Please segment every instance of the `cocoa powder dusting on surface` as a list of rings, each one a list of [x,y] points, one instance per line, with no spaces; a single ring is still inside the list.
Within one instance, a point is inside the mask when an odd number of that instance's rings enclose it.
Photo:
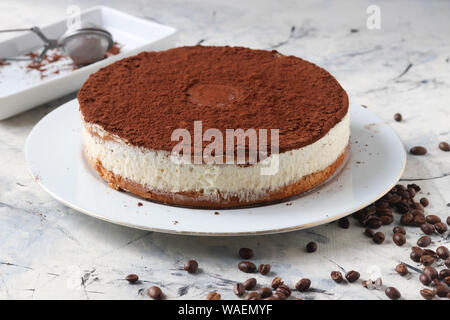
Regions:
[[[293,56],[284,56],[275,51],[253,50],[241,47],[211,47],[195,46],[178,48],[160,52],[144,52],[136,56],[120,60],[90,76],[79,92],[80,109],[85,121],[98,124],[134,145],[143,147],[170,151],[178,142],[171,142],[171,133],[178,128],[186,128],[193,135],[194,120],[202,120],[203,132],[210,128],[217,128],[225,135],[225,129],[280,129],[280,152],[296,149],[317,141],[345,116],[348,110],[348,96],[332,75],[314,64]],[[209,143],[204,141],[203,148]]]

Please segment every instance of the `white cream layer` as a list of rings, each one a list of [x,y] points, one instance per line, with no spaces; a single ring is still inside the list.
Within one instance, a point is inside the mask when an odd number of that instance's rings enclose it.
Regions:
[[[241,200],[248,201],[266,192],[297,181],[304,176],[324,169],[333,163],[344,151],[349,142],[350,130],[350,118],[348,114],[324,136],[314,143],[301,148],[279,154],[279,168],[277,173],[273,175],[261,175],[261,168],[267,166],[260,162],[252,166],[191,164],[181,164],[173,162],[169,152],[151,150],[130,145],[120,138],[108,133],[100,126],[84,122],[82,135],[85,151],[91,159],[99,160],[105,169],[157,192],[202,191],[206,194],[213,195],[219,191],[223,194],[241,194]],[[104,140],[100,138],[106,136],[113,139]],[[96,133],[92,134],[88,131]]]

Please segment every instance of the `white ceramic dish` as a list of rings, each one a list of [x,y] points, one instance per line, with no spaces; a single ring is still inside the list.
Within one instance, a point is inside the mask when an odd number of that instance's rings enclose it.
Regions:
[[[197,235],[227,236],[264,234],[284,232],[307,228],[329,222],[350,214],[378,199],[397,183],[405,167],[406,155],[402,144],[393,129],[368,110],[358,105],[351,105],[351,152],[349,160],[339,174],[327,183],[308,193],[287,202],[252,208],[221,210],[190,209],[159,204],[143,200],[128,193],[116,191],[110,188],[87,163],[82,155],[81,144],[81,125],[77,100],[72,100],[49,114],[36,125],[28,137],[25,148],[26,158],[32,174],[38,183],[55,198],[68,206],[86,214],[111,222],[135,228],[170,233]],[[138,202],[144,203],[140,208]]]
[[[50,72],[42,79],[39,71],[25,68],[28,62],[13,62],[9,65],[0,67],[0,120],[4,119],[37,106],[41,104],[79,89],[89,75],[101,68],[123,57],[135,55],[139,52],[149,50],[163,50],[172,47],[175,43],[176,29],[135,17],[104,6],[99,6],[81,12],[81,21],[93,23],[109,31],[113,36],[114,40],[122,46],[119,54],[90,65],[74,70],[62,67],[58,69],[58,73]],[[37,49],[42,43],[36,35],[30,33],[19,33],[16,37],[0,42],[0,57],[15,57]],[[66,18],[58,22],[42,27],[43,32],[50,38],[58,38],[67,30]]]

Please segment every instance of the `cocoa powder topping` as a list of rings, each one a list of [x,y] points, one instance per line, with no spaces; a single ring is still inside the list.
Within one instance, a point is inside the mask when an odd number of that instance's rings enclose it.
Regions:
[[[348,110],[348,96],[333,76],[323,69],[309,62],[293,56],[284,56],[275,51],[254,50],[241,47],[213,47],[195,46],[177,48],[161,52],[144,52],[132,57],[123,59],[108,66],[91,75],[79,92],[80,109],[85,121],[99,125],[109,132],[119,136],[132,145],[153,149],[170,151],[179,142],[171,140],[172,132],[178,128],[186,128],[193,135],[194,121],[202,120],[203,132],[210,128],[218,128],[225,138],[225,129],[279,129],[280,152],[303,147],[316,141],[322,137],[345,116]],[[205,141],[204,147],[210,143]]]

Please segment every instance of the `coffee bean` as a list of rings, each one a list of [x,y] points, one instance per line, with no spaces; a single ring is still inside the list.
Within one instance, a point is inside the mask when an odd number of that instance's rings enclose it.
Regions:
[[[412,251],[410,255],[411,260],[416,261],[414,262],[418,262],[420,261],[420,257],[423,255],[424,251],[424,250],[418,247],[411,247]]]
[[[393,223],[393,217],[391,216],[380,216],[380,219],[382,223],[382,225],[389,225]]]
[[[430,277],[427,275],[423,273],[419,276],[419,278],[420,282],[425,285],[429,285],[431,282],[432,281]]]
[[[356,281],[358,280],[360,276],[359,272],[353,270],[348,272],[347,272],[345,276],[346,280],[351,283]]]
[[[151,286],[147,291],[148,295],[152,298],[156,300],[161,300],[163,298],[163,294],[160,288],[156,286]]]
[[[444,223],[440,222],[439,222],[434,225],[436,231],[441,234],[445,233],[447,231],[447,227]]]
[[[450,252],[448,248],[444,246],[439,246],[436,250],[436,254],[442,259],[448,259],[446,258],[450,257]]]
[[[272,295],[274,296],[276,300],[283,300],[287,299],[287,296],[280,292],[276,292]]]
[[[380,216],[393,216],[392,210],[393,209],[389,207],[387,208],[377,208],[377,214]]]
[[[265,300],[279,300],[277,296],[273,295],[270,296],[264,299]]]
[[[435,224],[441,222],[441,221],[440,217],[439,217],[435,215],[427,215],[426,217],[426,221],[429,223],[434,225]]]
[[[245,292],[245,288],[243,284],[241,283],[236,283],[233,288],[233,291],[236,296],[242,296]]]
[[[367,228],[366,230],[365,228],[364,234],[368,237],[373,238],[374,234],[374,231],[371,229]]]
[[[126,280],[130,283],[136,283],[139,279],[138,275],[134,274],[130,274],[126,276],[125,280]]]
[[[429,202],[427,198],[424,197],[420,199],[420,202],[423,207],[427,207],[429,204]]]
[[[450,227],[450,216],[448,216],[446,220],[447,225],[449,225]],[[448,204],[447,205],[448,207]]]
[[[450,276],[446,276],[444,279],[444,281],[449,287],[450,285]]]
[[[260,294],[262,298],[264,298],[268,297],[272,295],[272,289],[267,287],[263,287],[265,288],[260,288],[258,291],[259,295]]]
[[[283,296],[289,297],[291,295],[291,291],[289,287],[287,285],[283,284],[279,286],[278,286],[276,290],[276,293],[281,294],[285,295]]]
[[[239,256],[243,259],[251,259],[253,257],[254,253],[252,249],[248,248],[241,248],[239,251]]]
[[[344,229],[348,229],[350,225],[350,223],[347,217],[344,217],[340,219],[339,218],[338,223],[339,227],[343,228]]]
[[[283,278],[277,277],[275,277],[272,281],[271,285],[273,289],[276,289],[277,288],[284,283],[282,279]]]
[[[420,263],[424,265],[424,266],[428,266],[434,263],[435,259],[430,255],[423,255],[420,259]]]
[[[426,267],[425,267],[422,273],[429,277],[432,281],[433,280],[438,278],[438,274],[437,270],[433,267],[432,266],[428,266]]]
[[[423,236],[417,240],[417,245],[421,247],[426,247],[431,244],[431,238],[428,236]]]
[[[256,287],[257,281],[255,278],[251,278],[247,280],[243,283],[245,289],[248,290],[250,290]]]
[[[394,116],[394,120],[398,122],[400,122],[402,119],[402,115],[399,113],[395,113]]]
[[[429,300],[433,299],[435,295],[435,291],[430,289],[423,289],[419,291],[421,292],[420,293],[424,299]]]
[[[332,271],[331,274],[331,279],[338,283],[341,283],[343,281],[343,277],[341,272],[337,271]]]
[[[367,225],[368,227],[373,229],[377,229],[381,227],[382,223],[381,219],[378,217],[372,217],[367,221]]]
[[[185,262],[184,266],[184,270],[185,270],[189,273],[195,273],[198,269],[198,263],[194,260],[189,260]]]
[[[406,242],[406,238],[404,234],[400,233],[395,233],[393,236],[393,241],[397,246],[401,246],[405,244]]]
[[[261,300],[262,297],[261,296],[259,292],[255,291],[248,293],[246,297],[246,300]]]
[[[303,292],[307,291],[309,288],[311,284],[311,283],[310,279],[304,278],[298,281],[295,286],[298,291]]]
[[[206,298],[208,300],[219,300],[221,299],[221,295],[219,293],[215,292],[212,292],[208,293],[208,294]]]
[[[258,272],[262,274],[263,275],[265,275],[269,273],[271,269],[271,268],[270,264],[260,264],[260,266],[258,268]]]
[[[439,147],[442,151],[449,152],[450,150],[450,145],[446,142],[440,142],[438,146],[439,146]]]
[[[315,252],[317,249],[317,243],[312,241],[310,242],[306,245],[306,251],[310,253]]]
[[[424,251],[423,255],[429,255],[435,258],[437,258],[437,256],[436,252],[428,248],[424,249]]]
[[[408,188],[410,187],[415,189],[416,192],[422,191],[421,190],[420,186],[416,185],[418,184],[412,183],[414,184],[408,184],[407,187]]]
[[[420,225],[420,229],[426,234],[429,235],[433,234],[435,229],[433,225],[428,223],[424,223]]]
[[[403,225],[407,226],[411,224],[414,218],[412,214],[408,213],[409,214],[405,214],[401,217],[400,222]]]
[[[400,202],[401,200],[401,196],[397,194],[395,194],[390,198],[389,203],[390,205],[394,205]]]
[[[414,209],[416,209],[422,211],[422,213],[424,212],[424,208],[422,204],[418,202],[414,202],[413,205]]]
[[[436,285],[435,288],[436,295],[440,297],[447,297],[447,294],[449,290],[447,285],[442,283],[440,283]]]
[[[385,237],[384,233],[380,232],[376,232],[378,233],[375,233],[373,237],[373,241],[377,244],[380,244],[384,242],[385,238]]]
[[[399,291],[396,288],[392,287],[387,287],[385,291],[386,296],[392,300],[396,300],[400,299],[401,295]]]
[[[406,232],[404,228],[400,226],[397,226],[393,228],[393,233],[400,233],[404,235],[406,235]]]
[[[424,218],[424,211],[419,209],[414,209],[410,212],[413,216],[414,217],[419,216],[423,216]]]
[[[418,227],[423,224],[426,223],[425,215],[421,214],[419,215],[414,216],[413,222],[411,224],[414,226]]]
[[[406,266],[407,265],[402,264],[398,264],[395,269],[397,273],[398,273],[402,276],[404,276],[408,274],[408,270]]]
[[[450,258],[447,258],[444,263],[447,268],[450,268]]]
[[[238,265],[239,270],[246,273],[251,273],[256,272],[257,269],[255,264],[249,261],[241,261]]]
[[[425,155],[427,153],[427,149],[425,147],[421,146],[415,146],[410,149],[410,153],[414,155]]]
[[[450,269],[443,269],[439,272],[439,276],[441,279],[445,279],[446,277],[450,277]]]
[[[416,193],[415,189],[411,187],[408,187],[407,190],[409,194],[409,197],[411,199],[415,197]],[[408,198],[408,197],[404,197],[407,198]]]

